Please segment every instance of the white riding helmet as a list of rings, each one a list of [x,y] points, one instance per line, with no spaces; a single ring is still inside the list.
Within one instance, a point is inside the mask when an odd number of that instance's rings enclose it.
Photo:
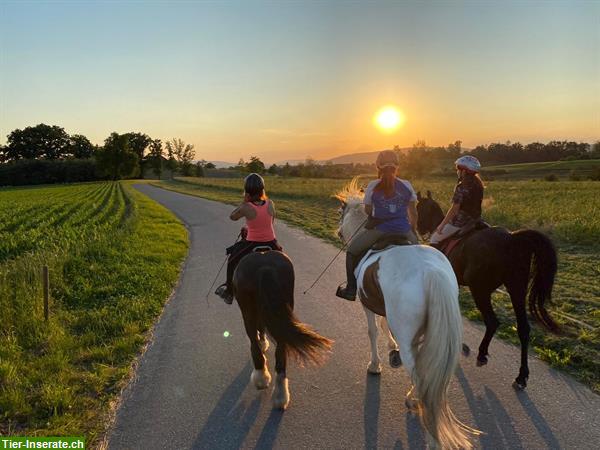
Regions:
[[[481,170],[481,165],[478,159],[470,155],[466,155],[459,158],[455,161],[455,165],[457,168],[465,170],[470,172],[477,173]]]

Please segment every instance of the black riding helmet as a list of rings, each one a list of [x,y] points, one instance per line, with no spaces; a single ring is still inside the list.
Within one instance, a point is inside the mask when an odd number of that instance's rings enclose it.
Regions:
[[[264,179],[260,175],[256,173],[251,173],[245,178],[244,189],[245,193],[249,195],[252,198],[259,197],[263,194],[265,187]]]

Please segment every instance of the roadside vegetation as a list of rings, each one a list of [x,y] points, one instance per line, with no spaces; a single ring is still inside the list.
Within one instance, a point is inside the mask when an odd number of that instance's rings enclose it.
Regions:
[[[511,229],[530,228],[541,230],[553,239],[559,252],[559,267],[552,304],[550,310],[563,329],[561,335],[551,335],[533,324],[532,346],[541,359],[572,374],[600,393],[600,243],[600,214],[600,183],[591,181],[511,181],[488,181],[484,203],[484,218],[490,223]],[[335,234],[339,218],[339,203],[331,196],[350,180],[266,177],[267,193],[276,203],[279,218],[335,245],[341,245]],[[238,179],[194,178],[179,178],[169,181],[153,182],[158,187],[231,204],[238,204],[242,198],[242,181]],[[518,342],[515,319],[508,296],[498,292],[493,301],[502,324],[497,334],[514,343]],[[444,208],[449,206],[454,180],[433,178],[414,181],[415,189],[423,191],[430,190]],[[463,290],[461,294],[463,313],[470,319],[481,320],[468,291]],[[363,184],[372,177],[361,177]]]
[[[168,211],[122,182],[100,182],[82,184],[0,189],[0,435],[85,435],[89,444],[95,442],[104,428],[111,404],[128,378],[132,362],[144,344],[149,330],[175,285],[187,248],[187,233],[182,224]],[[50,313],[48,323],[44,320],[41,269],[46,264],[50,269]]]

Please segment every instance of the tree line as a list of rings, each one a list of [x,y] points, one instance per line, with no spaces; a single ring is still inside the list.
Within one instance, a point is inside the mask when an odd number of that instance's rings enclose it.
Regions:
[[[61,126],[40,124],[38,125],[14,130],[7,137],[7,144],[0,147],[0,184],[27,184],[80,181],[91,181],[97,179],[117,179],[137,177],[149,169],[160,178],[164,172],[179,172],[184,175],[197,175],[197,168],[193,163],[195,155],[194,146],[176,138],[164,143],[159,139],[153,139],[146,134],[138,132],[120,133],[113,132],[105,140],[102,146],[93,145],[88,138],[80,134],[69,135]]]

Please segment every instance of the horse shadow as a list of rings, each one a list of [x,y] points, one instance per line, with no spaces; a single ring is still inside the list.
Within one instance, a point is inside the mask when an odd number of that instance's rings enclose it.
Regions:
[[[194,449],[217,448],[240,448],[257,417],[260,407],[262,396],[258,396],[250,403],[239,401],[249,382],[252,369],[252,365],[249,361],[224,392],[207,419],[205,424],[197,436],[192,446]]]
[[[365,449],[376,449],[377,447],[378,424],[380,404],[380,391],[381,377],[377,375],[367,374],[366,379],[365,399],[363,409],[363,414]]]
[[[480,441],[482,449],[510,449],[525,450],[528,446],[522,442],[513,424],[513,420],[510,415],[494,392],[488,387],[484,385],[484,395],[476,398],[462,369],[458,368],[457,377],[476,423],[476,427],[484,432],[480,437]],[[517,398],[541,437],[549,448],[562,448],[548,424],[529,397],[526,391],[516,392]]]

